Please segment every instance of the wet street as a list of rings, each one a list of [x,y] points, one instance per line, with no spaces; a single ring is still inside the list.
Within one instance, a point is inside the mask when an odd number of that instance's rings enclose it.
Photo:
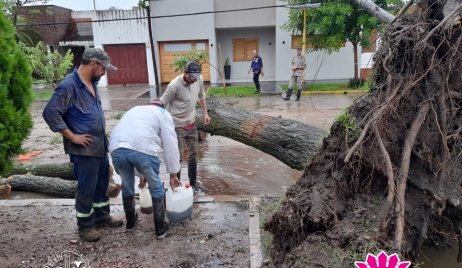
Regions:
[[[201,142],[199,149],[198,166],[198,176],[207,190],[208,195],[244,195],[267,194],[282,194],[289,187],[294,184],[301,175],[300,171],[292,169],[273,157],[254,148],[224,137],[216,136],[209,136],[205,141]],[[241,108],[247,109],[267,115],[296,120],[318,127],[327,131],[338,114],[352,103],[360,95],[320,95],[304,96],[300,102],[290,101],[284,101],[278,96],[266,96],[246,98],[231,98],[221,99],[226,103]],[[163,166],[161,166],[162,179],[168,177]],[[184,162],[182,168],[184,174],[188,170]],[[118,109],[126,108],[118,102]]]
[[[275,158],[254,148],[224,137],[216,136],[209,136],[206,140],[200,143],[198,159],[198,176],[207,190],[206,193],[210,195],[244,195],[267,194],[281,194],[301,176],[301,172],[287,166]],[[344,109],[353,103],[360,95],[348,95],[312,95],[302,96],[301,102],[289,101],[283,101],[279,95],[264,95],[257,97],[233,98],[225,98],[221,101],[234,106],[258,112],[267,115],[296,120],[318,127],[327,131],[338,114]],[[33,107],[34,127],[29,138],[23,146],[26,151],[40,150],[42,153],[24,164],[45,163],[69,160],[64,154],[60,137],[50,131],[41,117],[41,112],[46,102],[36,102]],[[123,112],[134,106],[148,103],[149,99],[146,95],[146,91],[135,87],[124,87],[120,88],[101,88],[102,103],[106,117],[107,130],[110,131],[115,125]],[[161,164],[161,177],[166,183],[168,177],[163,164]],[[11,198],[21,198],[28,197],[24,193],[19,193]],[[184,162],[182,168],[183,174],[187,174],[187,168]],[[120,183],[120,179],[116,174],[115,181]],[[36,198],[37,194],[30,197]]]

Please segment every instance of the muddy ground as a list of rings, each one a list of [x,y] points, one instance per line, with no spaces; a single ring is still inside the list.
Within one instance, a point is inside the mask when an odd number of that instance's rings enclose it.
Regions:
[[[54,200],[39,194],[12,192],[11,201],[0,201],[0,267],[45,267],[50,257],[54,266],[73,267],[73,259],[85,257],[91,267],[250,267],[249,218],[255,214],[249,211],[247,199],[252,196],[258,196],[266,194],[280,196],[300,178],[301,173],[286,166],[276,159],[253,148],[226,138],[213,136],[200,144],[198,174],[207,190],[207,197],[194,205],[192,220],[172,227],[168,237],[162,241],[157,241],[154,236],[151,216],[141,215],[136,232],[126,233],[124,227],[110,230],[103,229],[104,237],[98,243],[83,243],[78,238],[73,201],[68,199]],[[228,103],[244,108],[252,109],[264,114],[299,120],[327,130],[337,114],[352,103],[356,96],[323,96],[303,97],[301,102],[283,102],[278,95],[253,98],[227,99]],[[63,151],[61,136],[50,131],[41,117],[41,113],[46,101],[33,102],[32,110],[34,125],[30,135],[23,145],[24,152],[39,150],[41,154],[24,163],[28,164],[69,161]],[[133,98],[141,92],[123,89],[118,92],[106,89],[102,93],[108,133],[113,128],[124,112],[135,105],[145,104],[147,99]],[[113,215],[123,216],[122,205],[112,205]],[[68,266],[64,261],[52,257],[67,255]],[[166,178],[165,168],[161,163],[161,177]],[[21,200],[31,198],[45,198],[45,200]],[[120,204],[120,198],[113,202]]]
[[[104,234],[100,241],[93,243],[82,242],[78,238],[77,230],[72,202],[56,201],[45,201],[37,202],[23,206],[16,206],[0,205],[0,267],[45,267],[49,259],[56,254],[62,254],[68,251],[75,250],[84,257],[92,267],[249,267],[248,214],[248,202],[204,203],[194,205],[192,220],[171,226],[168,236],[163,240],[159,241],[155,239],[152,215],[141,214],[135,231],[127,232],[124,227],[108,229],[100,229]],[[53,265],[48,267],[77,267],[73,263],[69,266],[64,266],[64,260],[52,261]],[[123,209],[121,205],[112,205],[113,215],[123,215]],[[78,261],[82,258],[74,254],[70,254],[71,262]]]

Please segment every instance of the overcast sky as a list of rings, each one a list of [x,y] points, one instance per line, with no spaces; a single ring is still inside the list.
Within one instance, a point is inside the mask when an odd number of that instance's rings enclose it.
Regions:
[[[97,10],[105,10],[111,7],[115,7],[119,9],[132,9],[133,6],[137,6],[138,0],[48,0],[45,4],[55,5],[67,8],[74,10],[94,10],[94,5],[93,1],[95,2]]]

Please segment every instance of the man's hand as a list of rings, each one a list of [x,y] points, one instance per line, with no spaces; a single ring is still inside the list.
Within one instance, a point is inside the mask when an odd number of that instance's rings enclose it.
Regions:
[[[264,73],[262,69],[261,74],[263,77],[264,75]]]
[[[211,120],[208,114],[209,113],[205,113],[204,115],[203,122],[204,125],[208,125],[209,124]]]
[[[139,175],[140,183],[139,181],[138,188],[141,189],[142,189],[146,187],[147,182],[145,178],[141,175]]]
[[[250,74],[250,70],[249,69],[248,74]]]
[[[170,187],[173,189],[181,185],[181,184],[178,178],[177,178],[176,174],[170,174]]]
[[[93,141],[90,134],[74,134],[70,140],[72,143],[81,145],[85,147],[86,147],[92,143]]]

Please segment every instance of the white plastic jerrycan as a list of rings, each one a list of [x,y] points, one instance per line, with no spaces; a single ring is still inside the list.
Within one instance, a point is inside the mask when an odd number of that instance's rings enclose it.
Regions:
[[[178,223],[187,219],[191,219],[192,215],[193,195],[193,191],[189,184],[184,184],[186,185],[181,185],[173,190],[170,187],[166,193],[166,207],[167,215],[171,223]]]
[[[142,213],[147,214],[151,214],[153,211],[151,194],[150,194],[148,186],[146,185],[144,188],[140,189],[139,193],[140,205],[140,209]]]

